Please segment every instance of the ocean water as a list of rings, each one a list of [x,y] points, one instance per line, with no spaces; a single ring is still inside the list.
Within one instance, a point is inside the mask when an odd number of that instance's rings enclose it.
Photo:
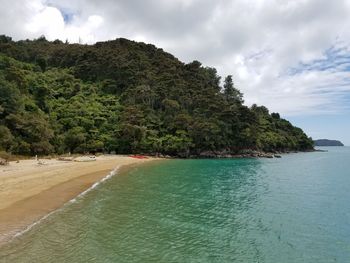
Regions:
[[[102,183],[92,191],[56,212],[10,243],[0,248],[0,262],[198,262],[318,262],[350,262],[350,148],[332,147],[326,152],[304,153],[285,155],[281,159],[178,160],[160,162],[134,168],[116,175]]]

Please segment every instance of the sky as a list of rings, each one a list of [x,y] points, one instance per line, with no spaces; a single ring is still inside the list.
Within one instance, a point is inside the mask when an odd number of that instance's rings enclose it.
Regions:
[[[338,139],[350,147],[350,0],[297,0],[293,1],[283,0],[73,0],[0,0],[0,34],[6,34],[16,40],[37,38],[44,34],[48,40],[58,39],[91,44],[100,41],[122,37],[153,44],[171,53],[186,63],[195,60],[201,61],[204,66],[216,67],[221,76],[232,75],[236,85],[244,94],[246,105],[257,104],[267,106],[271,112],[278,112],[293,123],[305,130],[307,134],[315,139],[325,138]]]

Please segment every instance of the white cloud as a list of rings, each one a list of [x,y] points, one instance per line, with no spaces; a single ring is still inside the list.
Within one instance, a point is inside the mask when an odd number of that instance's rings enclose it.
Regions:
[[[256,103],[265,105],[273,111],[278,111],[285,115],[328,113],[344,111],[344,98],[350,94],[350,82],[347,76],[350,61],[348,57],[350,44],[350,1],[308,0],[289,1],[281,0],[257,0],[253,1],[239,0],[147,0],[143,1],[133,0],[124,1],[120,0],[16,0],[10,1],[0,0],[0,31],[17,39],[39,37],[42,33],[52,40],[57,38],[74,42],[81,40],[86,43],[122,37],[153,43],[174,54],[184,61],[201,60],[206,66],[215,66],[221,75],[233,74],[236,85],[244,92],[247,104]],[[333,47],[338,48],[338,55],[343,54],[342,58],[327,57],[325,51]],[[320,63],[328,63],[329,69],[317,67]],[[66,12],[73,15],[69,21],[65,21]],[[294,74],[290,74],[291,69],[299,68]]]
[[[61,13],[57,8],[51,7],[39,7],[37,11],[38,11],[31,19],[28,23],[24,25],[25,30],[31,34],[35,35],[36,34],[42,34],[51,39],[57,36],[62,34],[62,31],[64,31],[65,25],[64,19]]]

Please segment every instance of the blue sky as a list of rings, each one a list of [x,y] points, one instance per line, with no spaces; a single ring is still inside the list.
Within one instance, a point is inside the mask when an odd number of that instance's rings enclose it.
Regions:
[[[350,85],[350,55],[345,48],[341,48],[331,47],[324,52],[324,57],[311,62],[307,64],[301,64],[294,68],[290,69],[289,74],[294,75],[302,74],[304,72],[326,72],[345,73],[342,78],[338,79],[340,81],[334,81],[330,83],[322,83],[322,89],[319,87],[317,95],[324,94],[333,98],[335,105],[324,105],[325,112],[322,114],[315,113],[310,115],[307,111],[304,115],[299,113],[297,116],[287,116],[288,119],[294,124],[304,129],[306,133],[315,139],[337,139],[342,141],[345,145],[350,146],[350,93],[348,88]],[[339,89],[339,87],[344,87],[344,89]],[[337,94],[333,91],[336,90]]]
[[[90,44],[100,41],[122,37],[153,44],[173,54],[184,62],[199,60],[203,65],[217,68],[220,76],[232,75],[236,86],[244,93],[245,102],[248,106],[254,103],[267,106],[271,112],[278,112],[294,124],[301,127],[313,138],[339,139],[350,146],[349,118],[350,113],[350,0],[331,1],[327,0],[249,0],[127,0],[18,0],[12,1],[0,0],[0,34],[5,34],[17,39],[36,38],[44,34],[48,40],[58,39]]]
[[[73,21],[75,15],[76,15],[75,13],[65,9],[60,9],[62,15],[66,24],[68,24],[72,21]]]
[[[334,139],[342,141],[346,146],[350,146],[350,113],[344,113],[344,114],[309,116],[300,116],[288,117],[289,120],[295,125],[303,128],[306,133],[314,139]]]

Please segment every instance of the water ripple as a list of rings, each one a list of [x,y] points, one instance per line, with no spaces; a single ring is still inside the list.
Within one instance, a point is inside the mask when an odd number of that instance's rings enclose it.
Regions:
[[[350,179],[346,172],[350,170],[349,161],[344,171],[344,162],[350,155],[350,151],[340,154],[330,152],[325,158],[323,153],[290,155],[278,160],[176,160],[130,170],[127,174],[112,178],[96,190],[91,192],[79,201],[71,204],[46,220],[0,251],[0,262],[181,262],[332,262],[336,260],[343,263],[350,258],[350,228],[348,223],[350,212],[348,202],[350,195],[345,182],[350,183]],[[336,169],[338,162],[342,162],[341,170]]]

